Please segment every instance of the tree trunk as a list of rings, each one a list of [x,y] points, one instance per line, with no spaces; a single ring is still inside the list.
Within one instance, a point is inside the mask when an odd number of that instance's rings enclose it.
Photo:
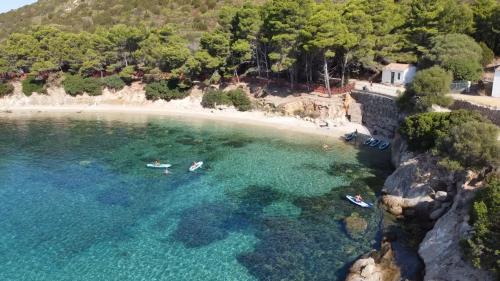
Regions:
[[[328,69],[328,64],[327,59],[325,55],[323,55],[324,61],[324,76],[325,88],[326,86],[328,96],[331,97],[330,79],[330,77]]]
[[[263,76],[261,74],[261,72],[260,57],[258,48],[259,47],[255,46],[255,50],[256,60],[258,71],[258,75],[259,77]]]
[[[345,75],[346,68],[347,66],[348,58],[348,54],[347,52],[344,56],[344,61],[342,63],[342,69],[341,73],[342,71],[341,80],[341,87],[344,87]]]
[[[240,81],[237,68],[236,69],[235,67],[234,74],[237,79],[237,83],[240,83]]]

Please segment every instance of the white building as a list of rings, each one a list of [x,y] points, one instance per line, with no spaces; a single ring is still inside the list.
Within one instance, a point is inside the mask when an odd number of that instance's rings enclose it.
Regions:
[[[404,85],[410,83],[413,79],[416,73],[416,67],[412,65],[408,64],[392,63],[384,67],[382,74],[382,84],[400,85]]]
[[[500,66],[496,68],[493,80],[492,94],[491,95],[492,97],[496,97],[500,98]]]

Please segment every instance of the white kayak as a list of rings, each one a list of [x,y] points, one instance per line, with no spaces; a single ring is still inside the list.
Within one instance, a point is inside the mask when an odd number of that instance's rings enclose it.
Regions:
[[[168,168],[172,166],[171,164],[157,164],[152,163],[145,165],[150,168]]]
[[[346,194],[346,198],[353,203],[361,207],[365,208],[369,208],[373,206],[371,203],[369,203],[362,201],[360,202],[356,201],[355,197],[347,195]]]
[[[199,161],[201,162],[197,162],[192,165],[191,166],[189,169],[190,172],[192,172],[202,167],[203,163],[204,162]]]

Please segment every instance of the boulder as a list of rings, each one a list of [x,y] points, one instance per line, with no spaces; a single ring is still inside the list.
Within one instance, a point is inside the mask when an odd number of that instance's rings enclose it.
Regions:
[[[367,221],[363,218],[358,214],[358,213],[354,212],[349,216],[344,219],[344,221],[345,227],[348,233],[351,238],[358,238],[365,231],[366,231],[368,225]]]
[[[353,101],[350,105],[349,110],[350,121],[354,123],[361,124],[362,124],[362,108],[361,104],[354,102]]]
[[[397,266],[390,242],[383,240],[380,251],[373,251],[357,260],[350,268],[346,281],[396,281],[400,280],[401,274],[400,268]]]
[[[435,200],[443,202],[447,200],[447,196],[448,196],[447,192],[443,191],[437,191],[435,194]]]

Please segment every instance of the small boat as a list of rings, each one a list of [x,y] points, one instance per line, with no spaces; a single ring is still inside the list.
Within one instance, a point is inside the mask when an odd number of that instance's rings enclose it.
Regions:
[[[344,138],[346,141],[350,141],[355,138],[357,137],[357,133],[356,132],[352,132],[352,133],[345,135]]]
[[[203,163],[204,162],[199,161],[201,162],[197,162],[193,163],[194,164],[190,166],[189,171],[192,172],[193,172],[202,167]]]
[[[390,145],[390,142],[381,142],[379,146],[378,145],[379,150],[383,150],[387,149]]]
[[[348,195],[346,195],[346,198],[353,203],[361,207],[365,208],[369,208],[373,207],[373,204],[362,201],[360,202],[356,201],[355,197]]]
[[[379,145],[381,142],[381,141],[376,139],[374,140],[369,144],[371,147],[375,147]]]
[[[370,145],[371,143],[372,142],[376,140],[372,137],[371,137],[367,139],[366,139],[364,143],[364,145]]]
[[[172,166],[171,164],[158,164],[150,163],[146,165],[147,167],[152,168],[168,168]]]

